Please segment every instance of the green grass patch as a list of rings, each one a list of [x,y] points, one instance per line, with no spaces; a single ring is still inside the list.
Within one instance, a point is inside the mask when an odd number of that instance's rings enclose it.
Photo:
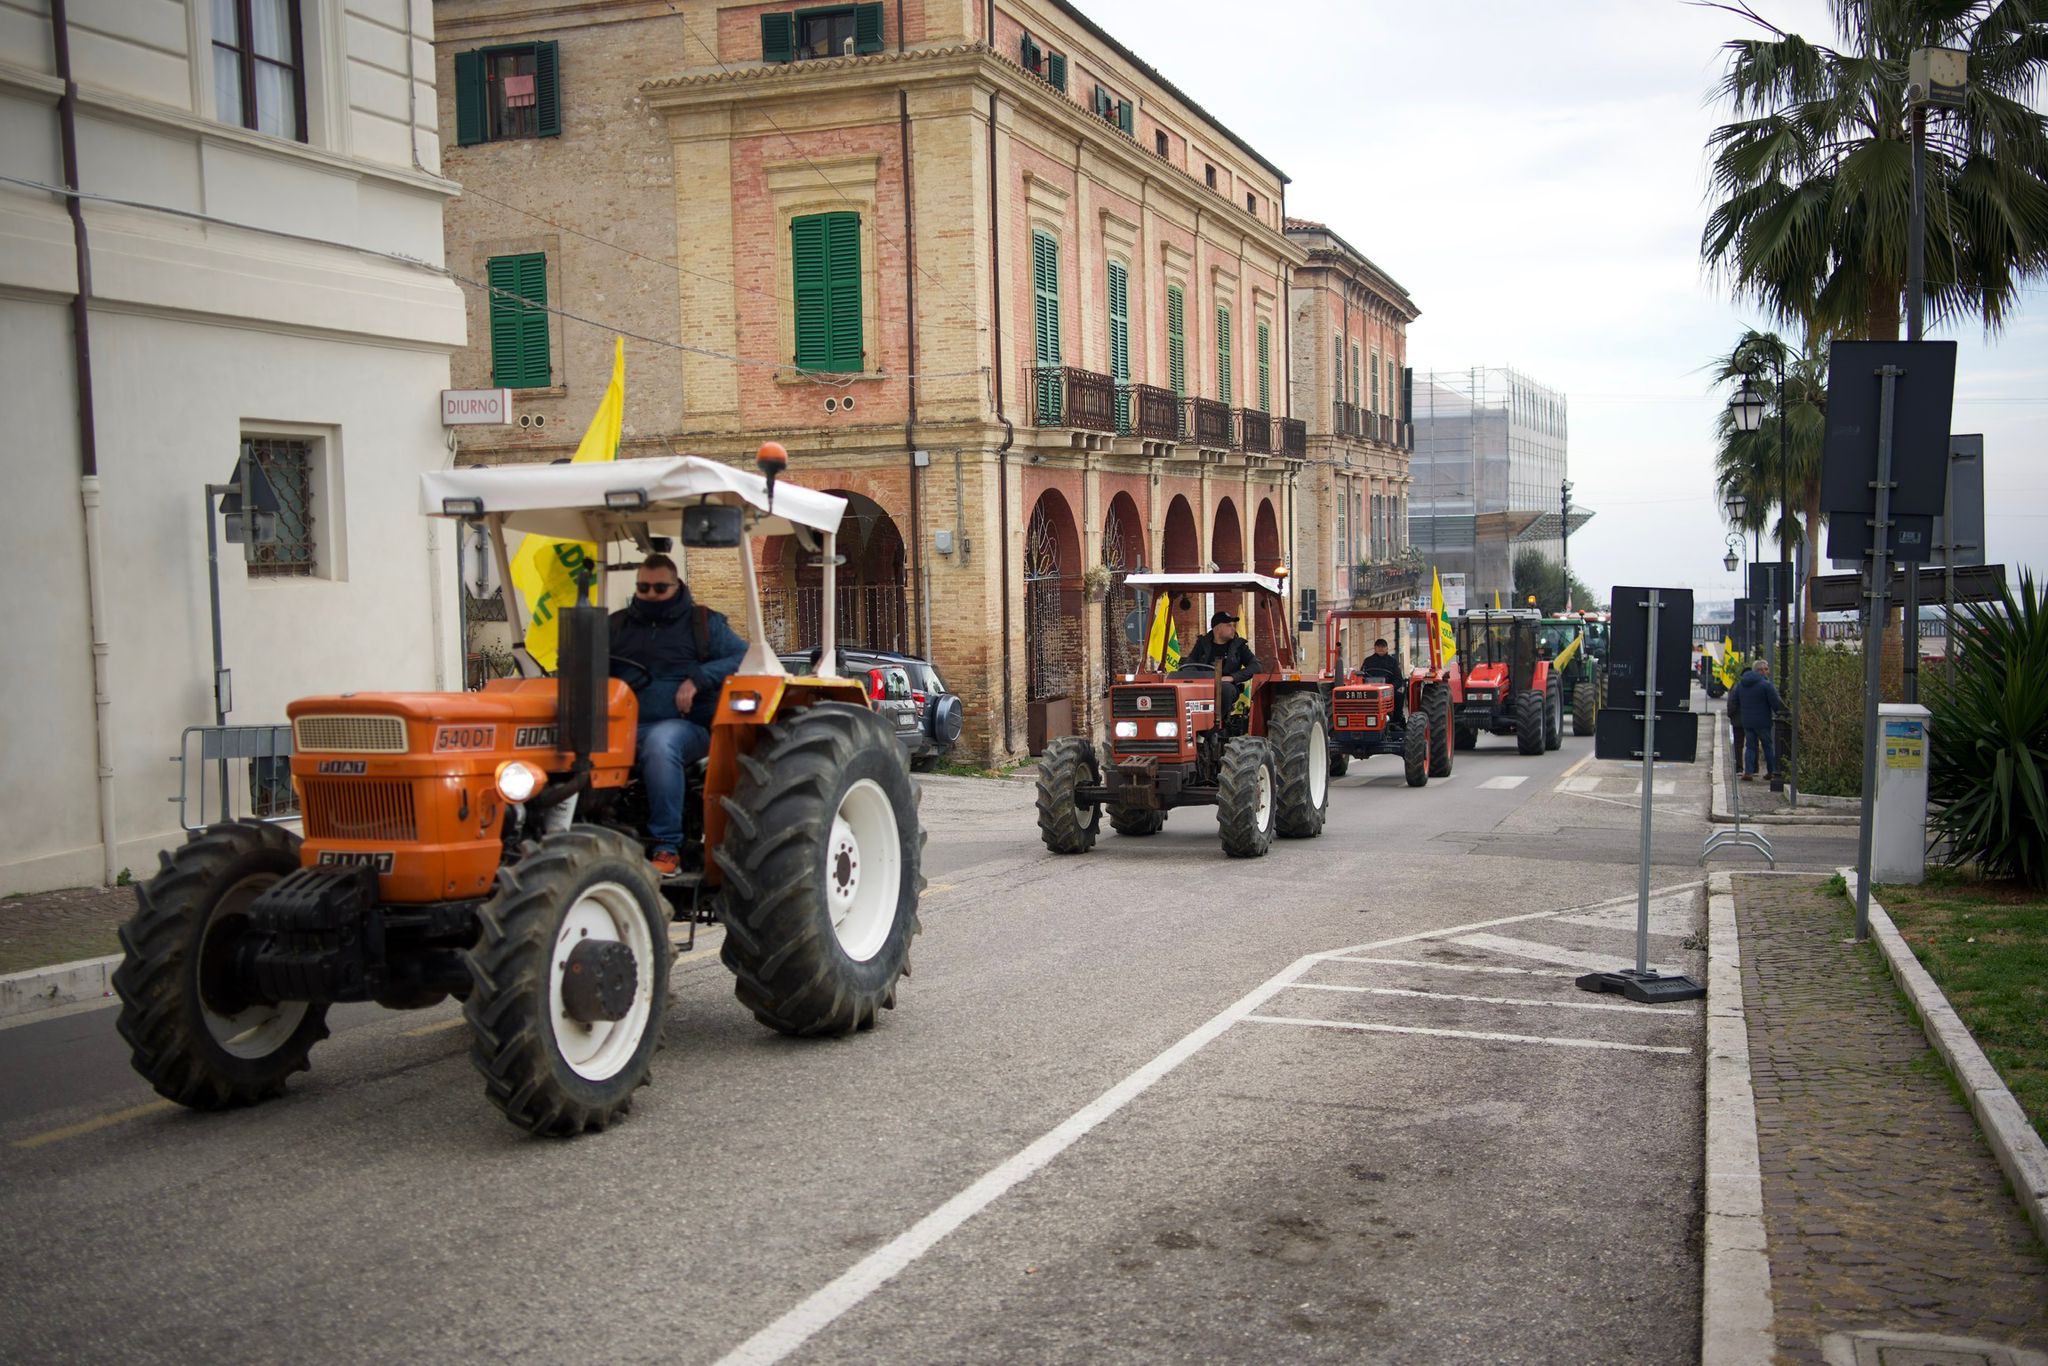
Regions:
[[[1972,881],[1954,870],[1932,870],[1921,886],[1879,886],[1874,890],[1913,950],[1977,1040],[2044,1140],[2048,1140],[2048,895],[2013,883]]]

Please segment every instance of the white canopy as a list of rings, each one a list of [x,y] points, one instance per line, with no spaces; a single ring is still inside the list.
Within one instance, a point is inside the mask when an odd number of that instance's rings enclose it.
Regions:
[[[704,500],[747,507],[756,514],[749,529],[756,535],[786,534],[799,527],[830,534],[837,530],[846,506],[845,499],[778,480],[771,515],[765,477],[700,457],[674,456],[571,464],[477,467],[425,472],[421,477],[422,512],[429,516],[502,517],[509,530],[569,540],[590,540],[594,530],[604,542],[628,538],[632,526],[680,518],[684,506]],[[607,496],[644,494],[645,506],[608,506]]]
[[[1204,592],[1225,591],[1262,590],[1280,597],[1285,594],[1285,586],[1282,581],[1268,576],[1246,572],[1187,573],[1155,572],[1127,575],[1123,581],[1128,587],[1160,587]]]

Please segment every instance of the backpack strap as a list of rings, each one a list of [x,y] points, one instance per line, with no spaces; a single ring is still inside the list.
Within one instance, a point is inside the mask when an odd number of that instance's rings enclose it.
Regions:
[[[693,604],[694,608],[693,616],[697,651],[700,661],[708,656],[709,642],[709,609],[702,604]]]

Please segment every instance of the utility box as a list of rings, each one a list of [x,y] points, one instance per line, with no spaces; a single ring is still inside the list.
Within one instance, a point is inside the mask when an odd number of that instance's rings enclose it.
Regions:
[[[1917,884],[1924,880],[1928,789],[1928,708],[1917,704],[1885,703],[1879,706],[1878,768],[1872,826],[1871,875],[1874,882]]]

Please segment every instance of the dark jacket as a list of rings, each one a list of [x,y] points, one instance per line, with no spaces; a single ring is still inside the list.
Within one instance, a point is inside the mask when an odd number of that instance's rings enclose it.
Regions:
[[[1356,676],[1362,681],[1381,680],[1391,683],[1398,688],[1402,680],[1399,659],[1390,653],[1382,656],[1375,653],[1367,655],[1355,671]]]
[[[1221,675],[1240,681],[1261,671],[1260,663],[1240,636],[1235,636],[1226,644],[1218,645],[1212,631],[1203,634],[1183,658],[1183,664],[1205,664],[1216,665]]]
[[[687,719],[708,727],[724,680],[736,671],[748,644],[731,629],[722,613],[703,609],[701,648],[699,610],[685,586],[672,603],[655,604],[637,602],[610,617],[610,653],[645,666],[653,680],[637,691],[641,724],[676,718],[675,693],[685,679],[694,681],[698,690]]]
[[[1755,676],[1753,670],[1749,666],[1745,665],[1735,684],[1727,689],[1725,707],[1732,724],[1738,727],[1742,726],[1742,715],[1740,710],[1738,690],[1743,682]]]
[[[1770,725],[1774,716],[1784,708],[1776,688],[1768,679],[1752,670],[1746,670],[1731,693],[1731,707],[1739,717],[1743,730],[1762,730]]]

